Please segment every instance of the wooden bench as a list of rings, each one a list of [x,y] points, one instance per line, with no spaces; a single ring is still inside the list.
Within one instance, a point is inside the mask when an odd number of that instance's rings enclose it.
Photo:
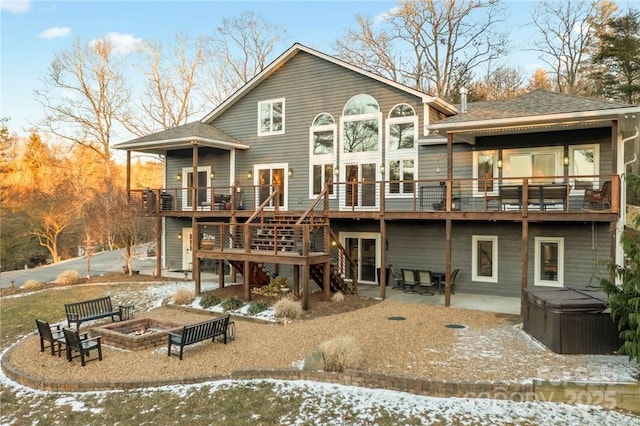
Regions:
[[[229,325],[230,316],[229,314],[218,318],[184,326],[182,332],[168,332],[168,356],[171,356],[171,348],[173,344],[179,346],[179,359],[182,360],[184,347],[195,343],[209,339],[215,341],[216,337],[221,337],[225,345],[227,342],[227,329]]]
[[[69,328],[74,322],[76,325],[76,329],[79,329],[81,323],[83,322],[102,318],[111,317],[113,322],[117,316],[120,321],[122,317],[122,307],[120,307],[116,310],[113,309],[110,297],[108,295],[107,297],[72,303],[64,305]]]

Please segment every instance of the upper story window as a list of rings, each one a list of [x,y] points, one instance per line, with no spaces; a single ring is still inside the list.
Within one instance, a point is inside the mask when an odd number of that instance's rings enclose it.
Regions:
[[[272,135],[279,134],[283,134],[285,130],[285,98],[270,100],[258,102],[258,136]]]
[[[389,130],[388,133],[388,146],[390,151],[406,150],[415,148],[416,144],[416,139],[417,117],[413,108],[406,104],[400,104],[392,109],[387,120]]]
[[[375,152],[379,150],[380,140],[380,130],[381,116],[379,106],[377,102],[371,95],[361,94],[353,97],[346,105],[343,112],[342,144],[344,153]]]
[[[334,120],[330,114],[322,113],[317,116],[314,121],[311,128],[311,151],[312,155],[320,155],[333,154],[335,150],[335,132],[336,128]]]
[[[334,170],[336,159],[336,126],[335,121],[331,115],[327,113],[322,113],[315,117],[310,128],[310,186],[310,198],[318,195],[324,188],[327,183],[329,186],[329,194],[333,196],[333,182]]]
[[[386,122],[387,155],[386,157],[389,182],[388,191],[389,194],[413,194],[414,190],[414,180],[416,176],[417,153],[416,132],[418,119],[413,108],[407,104],[399,104],[392,109]]]
[[[598,178],[594,177],[586,177],[599,174],[599,145],[577,145],[569,147],[569,175],[573,177],[572,188],[578,191],[583,191],[586,189],[593,189],[598,187]]]

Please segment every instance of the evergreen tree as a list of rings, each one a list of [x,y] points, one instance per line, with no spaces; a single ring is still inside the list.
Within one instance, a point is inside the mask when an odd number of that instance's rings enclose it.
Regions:
[[[631,104],[637,104],[640,100],[640,12],[631,10],[626,15],[613,17],[608,20],[603,31],[599,31],[600,40],[599,49],[593,60],[594,64],[600,66],[594,76],[596,81],[602,85],[603,96],[616,99]]]
[[[640,232],[628,227],[623,234],[622,241],[626,257],[625,265],[612,265],[611,269],[622,285],[619,286],[607,279],[601,279],[601,285],[608,296],[608,302],[613,320],[617,322],[619,333],[624,342],[619,352],[628,355],[630,359],[640,362]],[[633,189],[633,193],[640,193],[640,180],[635,176],[627,182]],[[640,228],[640,216],[635,219],[635,226]]]

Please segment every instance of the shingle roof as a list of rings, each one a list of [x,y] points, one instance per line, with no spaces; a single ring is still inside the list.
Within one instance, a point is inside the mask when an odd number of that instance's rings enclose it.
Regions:
[[[237,148],[248,148],[247,145],[233,137],[211,125],[197,121],[147,135],[115,145],[113,147],[119,149],[142,148],[143,147],[156,150],[163,147],[167,148],[196,141],[206,144],[213,145],[218,145],[233,146]]]
[[[578,112],[611,110],[635,106],[571,95],[558,93],[541,90],[537,90],[510,99],[469,103],[466,112],[441,120],[437,124],[452,123],[461,123],[475,121],[528,117]]]

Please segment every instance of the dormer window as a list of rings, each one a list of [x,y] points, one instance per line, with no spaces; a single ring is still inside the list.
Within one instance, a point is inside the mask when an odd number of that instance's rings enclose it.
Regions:
[[[285,133],[285,99],[283,98],[258,102],[258,136],[276,135]]]

